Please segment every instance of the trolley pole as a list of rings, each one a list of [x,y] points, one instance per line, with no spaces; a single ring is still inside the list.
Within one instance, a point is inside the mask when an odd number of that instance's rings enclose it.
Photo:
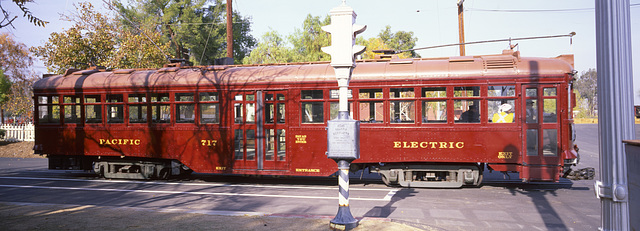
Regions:
[[[362,53],[366,47],[355,45],[355,36],[365,30],[366,26],[354,24],[357,16],[351,7],[347,6],[344,0],[341,5],[330,10],[331,20],[331,24],[321,28],[332,35],[331,46],[322,48],[323,51],[331,55],[331,64],[335,72],[339,88],[339,114],[337,119],[328,121],[327,134],[327,156],[335,161],[338,166],[339,177],[338,181],[339,185],[339,204],[337,215],[330,221],[330,228],[336,230],[349,230],[358,226],[358,220],[354,218],[349,209],[349,175],[350,163],[354,160],[359,158],[359,129],[360,125],[359,121],[354,120],[349,117],[348,99],[348,85],[351,78],[352,71],[355,66],[355,55]]]

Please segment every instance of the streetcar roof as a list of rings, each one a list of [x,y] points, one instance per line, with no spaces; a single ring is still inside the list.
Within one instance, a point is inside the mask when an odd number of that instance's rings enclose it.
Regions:
[[[268,65],[233,66],[223,67],[219,66],[199,67],[168,67],[151,70],[138,70],[128,69],[103,72],[91,70],[78,71],[62,75],[53,76],[41,79],[34,83],[34,90],[91,89],[108,88],[106,89],[139,87],[144,88],[159,88],[173,86],[245,85],[277,83],[319,82],[335,81],[335,75],[332,66],[328,63],[308,64]],[[385,61],[367,61],[357,62],[350,81],[409,80],[449,79],[473,77],[504,77],[535,76],[539,77],[564,75],[573,73],[573,55],[565,55],[554,58],[538,58],[520,57],[518,52],[508,52],[498,55],[473,56],[427,59],[400,59]]]

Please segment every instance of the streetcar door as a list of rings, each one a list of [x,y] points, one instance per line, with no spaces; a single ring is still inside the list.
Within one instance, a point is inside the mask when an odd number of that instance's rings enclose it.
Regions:
[[[261,144],[261,151],[263,154],[261,169],[276,170],[286,170],[286,159],[286,135],[287,131],[286,114],[286,98],[287,96],[285,91],[265,91],[262,95],[262,102],[260,103],[262,118],[262,129],[259,129],[259,136]]]
[[[523,124],[523,168],[521,172],[521,178],[528,180],[558,181],[561,164],[560,159],[559,142],[558,138],[560,134],[560,120],[558,102],[558,95],[559,91],[557,85],[522,85],[523,94],[521,107]]]
[[[233,125],[234,151],[233,155],[234,163],[233,165],[234,169],[248,169],[253,170],[258,169],[257,146],[257,115],[257,94],[253,91],[248,92],[239,92],[233,93]]]
[[[286,117],[286,91],[252,91],[246,92],[235,93],[233,102],[234,112],[234,169],[259,170],[286,170],[286,134],[287,130]]]

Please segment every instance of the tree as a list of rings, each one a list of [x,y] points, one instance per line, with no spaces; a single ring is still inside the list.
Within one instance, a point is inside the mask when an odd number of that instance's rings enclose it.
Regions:
[[[597,107],[597,73],[595,69],[591,68],[588,71],[582,72],[580,76],[576,81],[574,85],[574,89],[577,90],[582,98],[587,101],[588,106],[589,116],[595,117],[595,111]]]
[[[16,42],[9,34],[4,33],[0,33],[0,55],[5,58],[0,59],[0,118],[4,119],[5,112],[13,116],[32,118],[33,105],[32,100],[31,85],[37,78],[34,72],[28,68],[32,65],[32,58],[26,47],[23,43]]]
[[[0,105],[3,105],[8,101],[10,93],[11,87],[11,82],[7,75],[5,76],[1,68],[0,71]]]
[[[8,101],[10,96],[11,91],[11,82],[8,77],[4,75],[4,74],[1,68],[0,71],[0,105],[4,106]],[[0,124],[4,124],[4,109],[0,108]]]
[[[407,50],[413,49],[418,39],[414,37],[414,33],[412,32],[398,31],[394,33],[391,31],[391,27],[388,25],[377,35],[382,41],[385,44],[391,49],[396,51]],[[405,57],[407,58],[412,57],[416,57],[414,58],[421,57],[414,51],[408,51],[400,54],[399,53],[399,57]]]
[[[220,0],[215,0],[214,4],[205,7],[206,0],[186,0],[170,1],[166,0],[156,1],[134,0],[131,6],[125,6],[119,2],[115,3],[121,15],[118,20],[130,30],[137,27],[151,28],[161,34],[162,40],[171,46],[170,52],[173,57],[187,60],[200,65],[212,64],[216,58],[226,57],[226,5]],[[256,40],[250,35],[250,19],[233,12],[234,59],[236,63],[241,63],[244,57],[249,54],[251,48],[256,45]]]
[[[309,14],[303,22],[303,28],[301,29],[296,28],[294,34],[289,36],[289,40],[293,46],[294,57],[293,58],[294,62],[326,61],[330,60],[331,56],[320,49],[323,47],[330,46],[330,36],[328,33],[321,29],[322,26],[329,25],[331,21],[330,17],[327,16],[321,21],[319,16],[313,16]]]
[[[257,47],[252,50],[249,56],[245,57],[243,61],[244,64],[255,64],[278,63],[285,63],[292,62],[294,58],[293,52],[290,48],[286,47],[286,42],[276,31],[272,30],[265,33],[262,37],[263,41],[259,43]]]
[[[31,51],[43,60],[49,72],[61,74],[66,70],[72,68],[86,68],[92,65],[100,65],[110,68],[157,68],[168,61],[164,55],[169,46],[160,42],[159,34],[143,29],[137,32],[125,31],[111,18],[94,10],[93,6],[89,3],[80,3],[76,8],[77,13],[66,17],[65,19],[76,23],[71,28],[60,33],[54,32],[43,46],[32,47]]]
[[[12,0],[12,1],[15,5],[19,7],[23,14],[23,17],[27,17],[28,20],[36,26],[40,26],[44,27],[45,25],[49,23],[49,22],[42,20],[34,16],[33,15],[26,6],[25,6],[27,2],[31,2],[34,0]],[[9,26],[13,27],[15,29],[12,24],[14,20],[18,18],[18,16],[14,16],[12,19],[9,12],[5,10],[2,6],[2,1],[0,1],[0,10],[1,10],[4,17],[0,22],[0,28],[4,27]]]

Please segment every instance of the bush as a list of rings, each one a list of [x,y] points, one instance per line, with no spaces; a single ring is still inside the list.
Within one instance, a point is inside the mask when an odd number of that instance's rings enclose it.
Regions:
[[[6,130],[0,129],[0,139],[4,139],[6,134]]]

